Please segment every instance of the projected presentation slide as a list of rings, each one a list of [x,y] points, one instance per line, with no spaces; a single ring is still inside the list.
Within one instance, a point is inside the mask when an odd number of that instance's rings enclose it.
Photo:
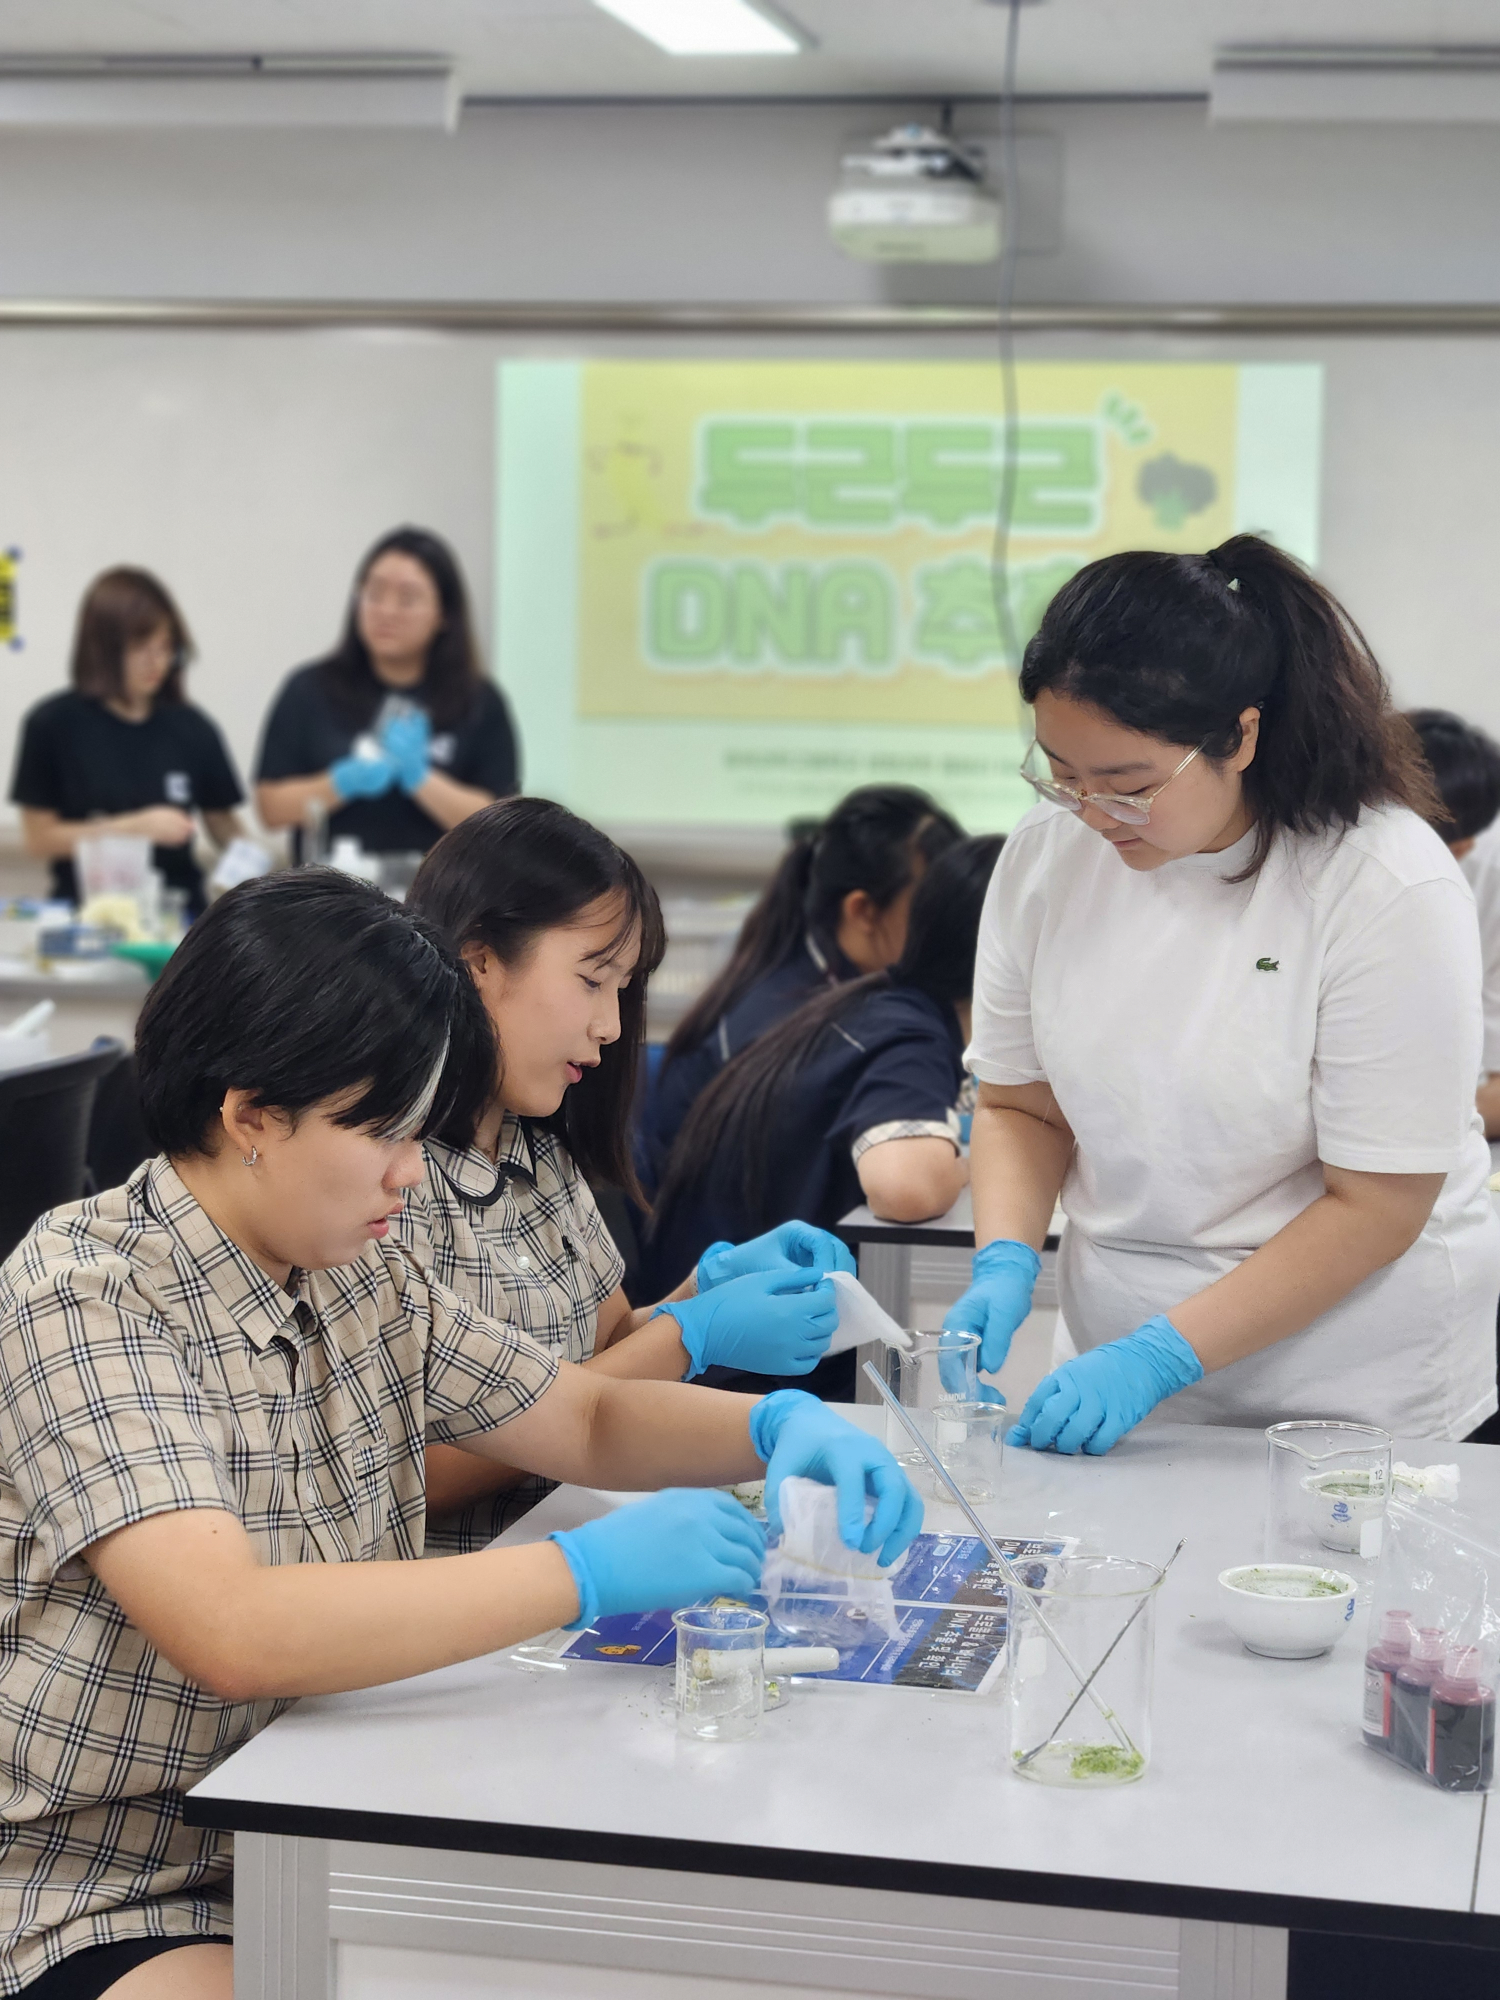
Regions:
[[[857,783],[898,780],[926,787],[974,830],[1009,827],[1032,799],[1016,772],[1030,735],[997,620],[992,572],[1004,439],[998,367],[991,362],[504,361],[498,383],[496,665],[523,727],[526,786],[609,824],[772,823],[825,808]],[[1261,529],[1303,560],[1316,561],[1322,371],[1316,364],[1023,363],[1008,595],[1023,644],[1058,586],[1095,556],[1132,546],[1201,551],[1240,529]]]

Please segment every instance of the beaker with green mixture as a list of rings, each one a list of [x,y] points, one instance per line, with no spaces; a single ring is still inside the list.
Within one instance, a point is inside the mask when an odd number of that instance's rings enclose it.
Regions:
[[[1354,1422],[1294,1420],[1267,1428],[1268,1474],[1265,1557],[1268,1562],[1327,1564],[1328,1551],[1354,1560],[1353,1574],[1367,1584],[1380,1551],[1383,1524],[1391,1488],[1393,1439],[1384,1429]]]
[[[1039,1589],[1011,1591],[1008,1678],[1011,1769],[1036,1782],[1060,1786],[1093,1787],[1133,1782],[1149,1763],[1155,1600],[1165,1573],[1160,1565],[1121,1557],[1075,1553],[1050,1564]]]

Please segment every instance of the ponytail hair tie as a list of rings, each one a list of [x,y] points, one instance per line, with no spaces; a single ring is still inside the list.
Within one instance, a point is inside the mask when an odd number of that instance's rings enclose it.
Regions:
[[[1227,580],[1227,589],[1234,592],[1238,593],[1240,589],[1240,583],[1238,577],[1233,577]]]

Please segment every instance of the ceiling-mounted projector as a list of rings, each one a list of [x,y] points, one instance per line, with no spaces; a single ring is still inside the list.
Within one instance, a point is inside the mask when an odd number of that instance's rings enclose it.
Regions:
[[[831,235],[846,255],[865,261],[909,263],[980,263],[995,260],[1000,250],[1001,205],[985,184],[983,150],[921,125],[902,125],[842,159],[842,183],[830,199],[828,214]]]

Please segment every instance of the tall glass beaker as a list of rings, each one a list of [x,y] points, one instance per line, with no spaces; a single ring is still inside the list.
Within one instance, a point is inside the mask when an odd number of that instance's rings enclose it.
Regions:
[[[1073,1554],[1051,1565],[1044,1586],[1031,1593],[1011,1590],[1008,1674],[1012,1770],[1036,1782],[1074,1788],[1128,1783],[1142,1776],[1150,1757],[1155,1599],[1165,1573],[1159,1565],[1120,1557]]]
[[[938,1450],[937,1410],[955,1405],[972,1406],[981,1402],[977,1377],[980,1336],[969,1331],[913,1332],[908,1349],[882,1345],[876,1358],[891,1392],[916,1421],[927,1443]],[[931,1492],[932,1482],[924,1460],[895,1416],[886,1410],[886,1444],[922,1491]]]

